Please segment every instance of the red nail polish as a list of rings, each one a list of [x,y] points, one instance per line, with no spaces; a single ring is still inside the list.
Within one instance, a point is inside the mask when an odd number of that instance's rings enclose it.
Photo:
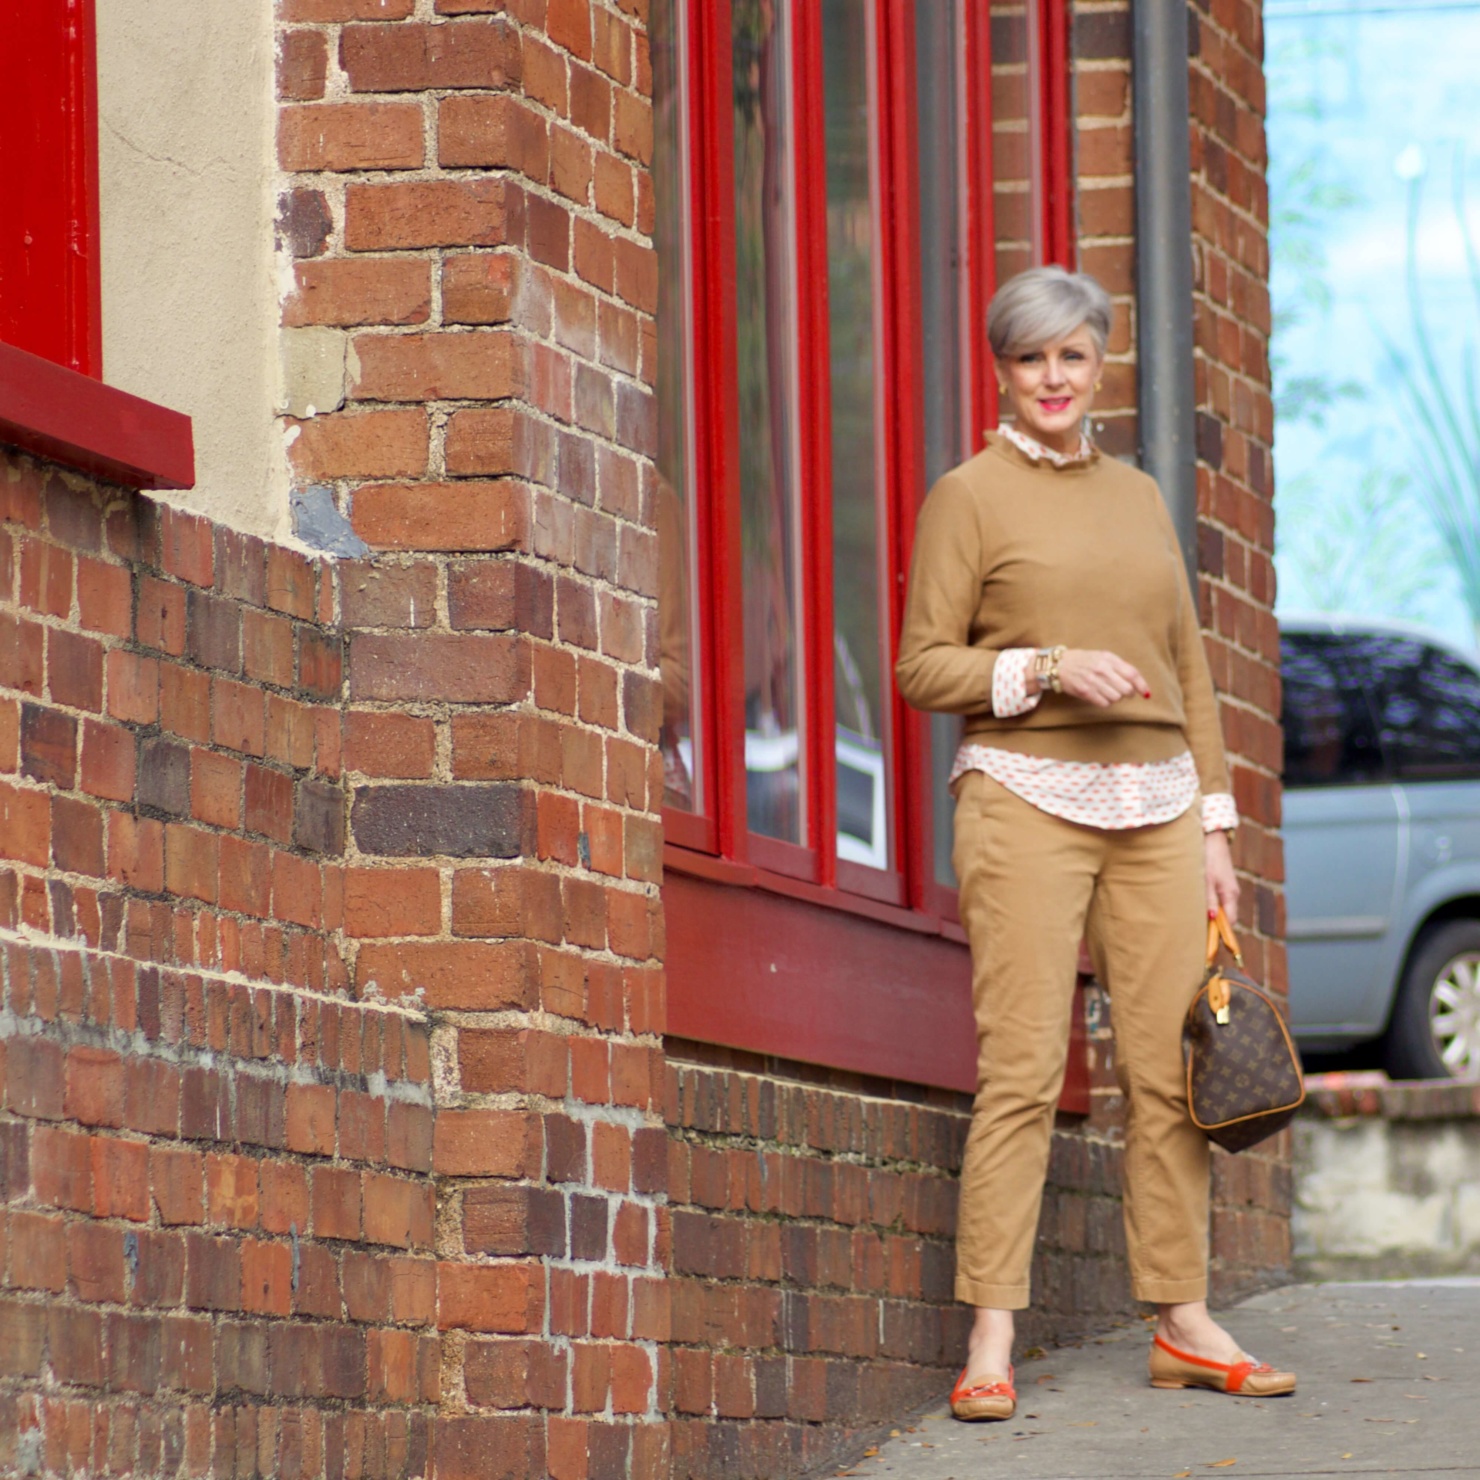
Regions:
[[[1208,918],[1211,920],[1215,920],[1217,916],[1217,910],[1211,907],[1208,911]]]
[[[1143,691],[1143,698],[1149,699],[1152,697],[1151,692],[1148,688],[1147,690]]]

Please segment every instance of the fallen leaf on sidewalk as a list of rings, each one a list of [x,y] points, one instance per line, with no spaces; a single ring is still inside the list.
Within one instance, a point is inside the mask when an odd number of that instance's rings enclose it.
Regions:
[[[1056,1374],[1050,1373],[1046,1373],[1038,1376],[1034,1379],[1036,1384],[1042,1385],[1056,1380]]]
[[[1377,1417],[1368,1415],[1364,1417],[1364,1421],[1376,1423],[1392,1423],[1396,1421],[1390,1417]]]
[[[1354,1377],[1349,1380],[1353,1383],[1372,1383],[1374,1379],[1367,1377]]]
[[[1211,1468],[1226,1468],[1234,1465],[1238,1462],[1236,1457],[1226,1459],[1208,1464],[1206,1467]]]
[[[1184,1470],[1174,1475],[1173,1480],[1190,1480],[1192,1472],[1189,1470]]]
[[[869,1447],[864,1452],[864,1457],[874,1457],[879,1453],[877,1447]]]
[[[1340,1458],[1344,1460],[1353,1458],[1354,1457],[1352,1452],[1343,1453]]]

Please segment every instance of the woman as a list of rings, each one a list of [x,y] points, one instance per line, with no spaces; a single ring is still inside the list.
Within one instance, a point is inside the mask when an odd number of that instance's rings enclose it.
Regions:
[[[1295,1378],[1249,1359],[1207,1313],[1208,1142],[1187,1114],[1179,1030],[1202,971],[1207,914],[1220,906],[1235,918],[1239,893],[1228,841],[1236,822],[1215,697],[1179,547],[1155,482],[1097,450],[1085,430],[1112,322],[1109,297],[1092,277],[1043,267],[1015,276],[992,301],[988,337],[1012,424],[989,436],[985,451],[940,479],[921,510],[896,679],[912,706],[965,715],[965,737],[951,774],[956,800],[954,863],[972,952],[979,1084],[961,1173],[956,1296],[976,1308],[967,1362],[951,1402],[960,1419],[1010,1418],[1015,1406],[1011,1361],[1015,1311],[1029,1304],[1029,1268],[1067,1048],[1077,952],[1084,937],[1112,1000],[1118,1078],[1128,1101],[1123,1206],[1134,1294],[1160,1311],[1150,1360],[1152,1385],[1269,1394],[1294,1390]]]

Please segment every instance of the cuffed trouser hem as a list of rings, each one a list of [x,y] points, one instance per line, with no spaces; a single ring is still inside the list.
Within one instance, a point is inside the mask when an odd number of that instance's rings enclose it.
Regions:
[[[1030,1291],[1027,1285],[998,1285],[973,1281],[958,1274],[955,1280],[954,1291],[956,1300],[972,1306],[1011,1310],[1027,1309],[1030,1303]]]
[[[1208,1280],[1204,1277],[1177,1281],[1165,1280],[1154,1280],[1144,1281],[1132,1276],[1133,1298],[1143,1302],[1157,1304],[1181,1304],[1207,1300]]]

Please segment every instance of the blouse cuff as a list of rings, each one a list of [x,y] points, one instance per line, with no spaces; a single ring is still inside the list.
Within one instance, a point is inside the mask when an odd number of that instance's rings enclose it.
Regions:
[[[1032,648],[1014,648],[1001,651],[994,666],[991,705],[993,714],[999,717],[1013,717],[1032,711],[1038,704],[1042,693],[1028,694],[1027,679],[1032,666],[1036,650]]]
[[[1201,802],[1202,826],[1205,833],[1232,830],[1238,826],[1238,817],[1236,803],[1232,794],[1224,793],[1204,795]]]

